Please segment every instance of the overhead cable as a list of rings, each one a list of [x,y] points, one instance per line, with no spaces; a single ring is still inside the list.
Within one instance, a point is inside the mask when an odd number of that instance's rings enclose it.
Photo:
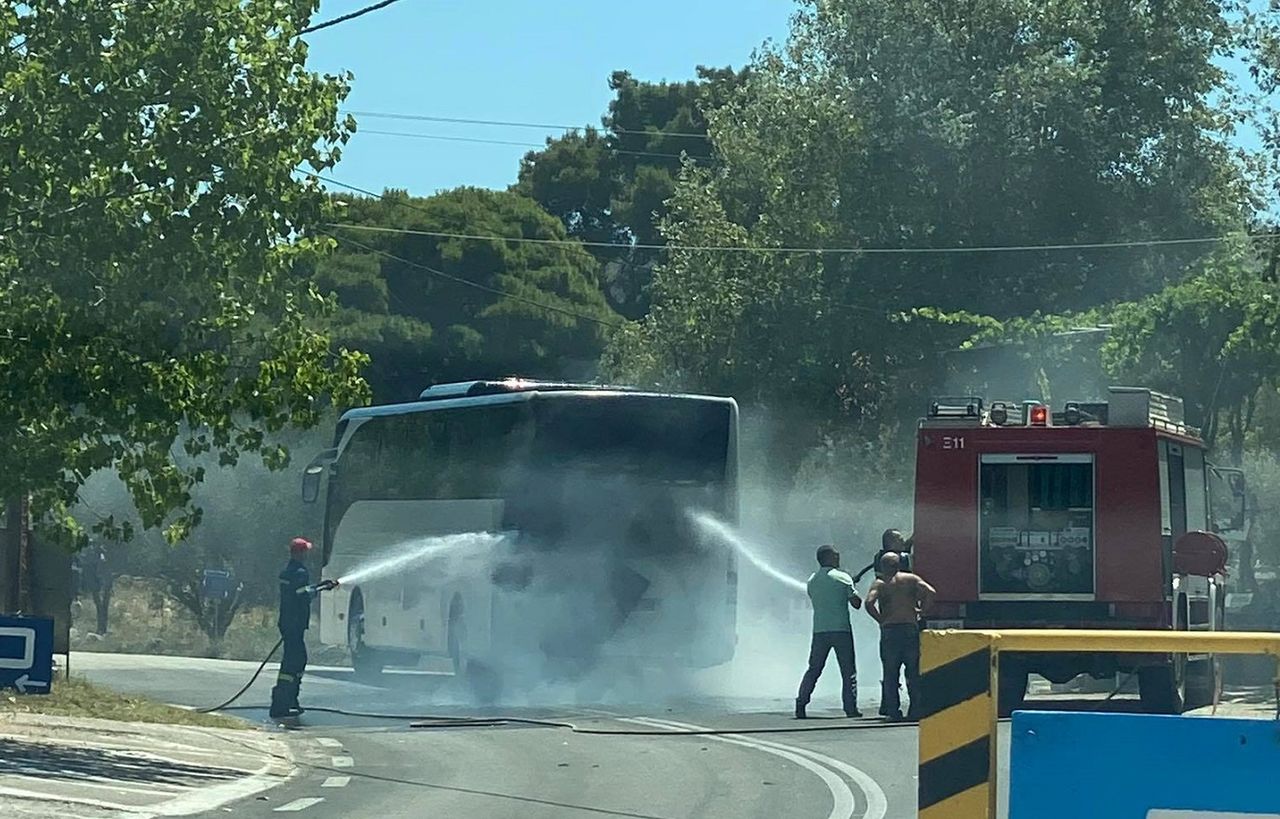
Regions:
[[[672,250],[698,252],[839,255],[888,255],[1025,252],[1103,249],[1221,243],[1233,239],[1246,238],[1242,233],[1209,237],[1141,240],[1068,244],[990,246],[910,247],[833,247],[701,245],[628,243],[528,237],[512,237],[340,223],[331,223],[327,226],[360,231],[424,236],[465,240],[578,246],[644,250]]]
[[[621,324],[570,309],[532,299],[507,291],[489,286],[451,274],[345,237],[339,237],[332,234],[325,234],[340,242],[360,249],[424,271],[432,275],[463,285],[546,310],[570,316],[582,320],[613,328],[621,328]]]
[[[309,34],[344,23],[387,7],[400,0],[381,0],[381,1],[355,11],[302,29],[299,34]]]
[[[355,116],[410,121],[504,127],[527,128],[544,130],[581,131],[593,126],[585,126],[503,120],[451,117],[388,112],[350,110],[345,112]],[[614,127],[609,129],[616,134],[656,136],[707,140],[711,138],[708,133],[669,131],[662,129],[630,129]]]
[[[360,129],[355,133],[363,134],[457,142],[533,148],[542,149],[547,147],[545,143],[540,143],[445,135],[381,130],[375,129]],[[624,149],[606,148],[609,152],[621,154],[660,158],[681,159],[681,154],[626,150]]]

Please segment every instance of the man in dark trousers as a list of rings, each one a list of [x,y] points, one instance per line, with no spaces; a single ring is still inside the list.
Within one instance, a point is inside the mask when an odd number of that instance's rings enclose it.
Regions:
[[[312,597],[319,588],[310,586],[310,574],[303,560],[312,548],[312,544],[299,536],[291,541],[289,562],[279,576],[280,598],[278,625],[281,636],[283,651],[276,684],[272,690],[270,717],[275,718],[298,716],[303,712],[298,700],[301,681],[307,664],[305,634],[309,626]],[[328,580],[320,586],[330,587]]]
[[[881,626],[880,652],[883,672],[880,714],[894,721],[902,720],[899,684],[900,674],[905,673],[907,689],[910,700],[909,719],[917,719],[919,712],[918,683],[920,672],[920,618],[931,604],[936,594],[935,588],[917,575],[901,570],[899,554],[889,552],[882,557],[877,577],[867,595],[867,611]]]
[[[840,554],[833,546],[825,545],[817,550],[818,571],[808,580],[807,589],[813,608],[813,632],[807,668],[801,683],[795,705],[795,715],[798,720],[807,718],[806,708],[831,650],[835,651],[841,675],[843,709],[849,718],[861,718],[856,702],[856,661],[849,609],[861,608],[862,602],[849,575],[839,569]]]

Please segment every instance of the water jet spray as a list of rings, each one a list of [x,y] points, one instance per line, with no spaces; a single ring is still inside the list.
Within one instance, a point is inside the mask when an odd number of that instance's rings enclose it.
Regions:
[[[447,554],[462,551],[473,553],[489,548],[503,541],[504,535],[484,532],[466,533],[416,538],[398,543],[379,556],[337,578],[334,585],[349,585],[374,579],[399,572],[413,566]]]
[[[698,511],[690,511],[689,514],[694,523],[706,532],[730,546],[756,568],[770,578],[794,590],[801,592],[807,592],[806,583],[783,572],[768,562],[740,535],[724,522],[707,513]]]

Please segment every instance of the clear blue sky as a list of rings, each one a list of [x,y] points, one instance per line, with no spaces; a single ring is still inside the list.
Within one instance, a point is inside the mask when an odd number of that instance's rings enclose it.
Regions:
[[[795,4],[789,0],[646,0],[630,3],[549,3],[532,0],[403,0],[382,10],[309,36],[311,69],[327,72],[350,71],[356,76],[346,107],[352,110],[577,125],[598,124],[611,97],[606,81],[613,70],[624,69],[644,80],[684,80],[693,77],[697,65],[741,67],[765,39],[784,40]],[[502,188],[515,180],[520,158],[529,148],[384,136],[365,133],[354,136],[332,177],[373,191],[398,186],[420,196],[462,185]],[[536,143],[556,131],[386,120],[360,117],[360,128]],[[324,0],[314,21],[325,20],[370,4],[373,0]]]
[[[402,0],[394,5],[309,36],[312,69],[327,72],[351,71],[355,76],[348,110],[573,125],[598,125],[611,97],[606,81],[613,70],[623,69],[644,80],[685,80],[693,77],[697,65],[742,67],[765,39],[784,41],[794,0],[644,0],[640,2],[555,4],[530,0]],[[405,188],[419,196],[462,185],[503,188],[515,180],[520,159],[530,147],[442,141],[365,133],[355,135],[332,177],[366,189]],[[359,116],[361,129],[541,144],[554,130],[403,121]],[[324,0],[314,20],[322,21],[365,7],[374,0]],[[1256,149],[1258,134],[1246,129],[1236,142]],[[1226,60],[1225,68],[1247,79],[1242,63]]]

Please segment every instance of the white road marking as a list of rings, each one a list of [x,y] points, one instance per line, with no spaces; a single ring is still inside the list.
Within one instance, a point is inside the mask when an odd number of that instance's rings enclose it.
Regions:
[[[89,798],[71,796],[64,794],[54,794],[47,791],[34,791],[4,786],[0,786],[0,797],[6,796],[23,799],[55,802],[89,806],[128,813],[138,813],[151,809],[136,806]]]
[[[184,816],[216,809],[229,802],[239,800],[277,786],[285,782],[291,774],[292,764],[286,769],[275,756],[250,775],[210,787],[199,788],[155,807],[156,815],[165,816]],[[288,746],[284,746],[286,755]]]
[[[347,776],[334,776],[326,778],[320,787],[331,788],[344,787],[349,784],[351,777]]]
[[[129,786],[121,781],[104,777],[88,776],[80,776],[76,779],[67,779],[54,776],[4,773],[0,775],[0,780],[22,780],[82,789],[92,789],[116,791],[124,793],[135,793],[162,798],[174,796],[199,785],[182,787],[159,784],[151,787]]]
[[[833,800],[833,808],[826,819],[853,819],[856,802],[850,786],[828,768],[818,764],[788,749],[767,746],[739,735],[712,735],[704,738],[728,744],[755,749],[787,760],[817,775],[827,787]],[[675,730],[688,729],[692,727],[643,718],[622,718],[622,721],[653,727]]]
[[[342,744],[339,740],[325,737],[321,737],[314,740],[319,744],[326,747],[335,748],[341,748]]]
[[[309,797],[297,799],[274,809],[274,812],[295,812],[300,811],[324,801],[322,797]]]
[[[729,735],[762,749],[783,750],[797,754],[830,767],[844,774],[861,790],[867,800],[867,806],[862,819],[882,819],[888,812],[887,798],[883,790],[870,775],[855,766],[821,753],[807,749],[738,735]],[[709,730],[703,726],[664,720],[649,720],[637,717],[634,721],[654,724],[660,727],[672,727],[684,730]],[[715,740],[721,737],[711,736]]]
[[[354,761],[352,756],[332,756],[331,761],[333,767],[340,768],[346,768],[353,767]]]

